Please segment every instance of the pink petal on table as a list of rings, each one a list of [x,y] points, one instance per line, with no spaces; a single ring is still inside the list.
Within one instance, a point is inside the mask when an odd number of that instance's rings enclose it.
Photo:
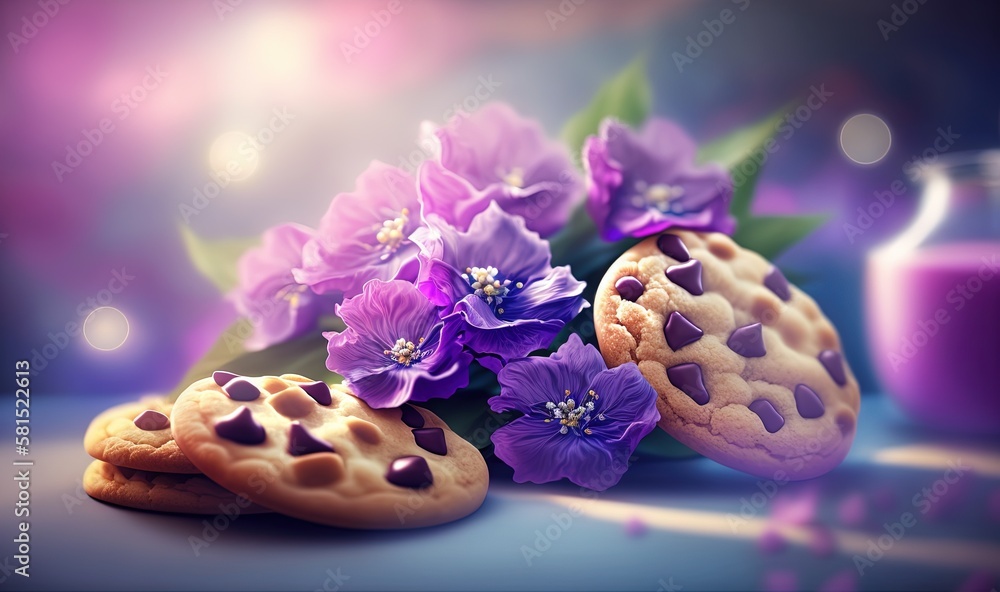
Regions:
[[[988,502],[988,513],[991,519],[995,522],[1000,522],[1000,487],[991,493]]]
[[[797,577],[794,572],[787,570],[774,570],[764,574],[762,585],[762,589],[766,592],[795,592],[799,589]]]
[[[877,510],[882,513],[887,513],[895,510],[898,506],[899,497],[895,491],[891,486],[886,485],[879,488],[872,493],[872,500]]]
[[[836,540],[831,529],[825,525],[819,524],[809,528],[808,540],[807,545],[809,549],[815,556],[824,558],[832,556],[836,550],[837,546]]]
[[[975,572],[969,575],[957,589],[957,592],[988,592],[995,591],[996,580],[992,573],[984,570]]]
[[[781,493],[774,497],[771,514],[771,520],[783,524],[802,525],[814,522],[819,502],[819,493],[815,487],[801,489],[795,492],[787,491]]]
[[[845,569],[836,574],[818,587],[817,592],[855,592],[858,588],[857,576],[854,569]]]
[[[863,493],[857,492],[845,497],[838,506],[838,519],[846,525],[855,526],[862,524],[868,516],[868,504]]]
[[[763,554],[776,554],[783,551],[788,547],[787,542],[783,535],[774,528],[767,528],[758,539],[758,547]]]
[[[631,516],[625,524],[625,529],[627,536],[635,538],[641,537],[648,533],[649,528],[646,523],[641,519],[635,516]]]

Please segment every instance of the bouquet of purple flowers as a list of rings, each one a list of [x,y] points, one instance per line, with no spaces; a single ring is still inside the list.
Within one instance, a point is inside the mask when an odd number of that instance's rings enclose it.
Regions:
[[[229,332],[183,380],[183,385],[219,366],[251,372],[297,373],[345,384],[372,407],[385,408],[415,402],[428,406],[460,434],[514,468],[514,481],[541,483],[567,478],[580,486],[602,491],[619,481],[639,443],[648,436],[650,454],[673,456],[689,452],[661,432],[651,435],[659,419],[656,394],[633,363],[609,369],[596,347],[588,301],[609,264],[639,239],[673,228],[734,233],[736,240],[770,258],[809,233],[823,217],[754,217],[749,211],[759,167],[751,154],[769,138],[780,118],[775,116],[699,149],[675,122],[647,117],[651,94],[640,59],[602,87],[589,106],[567,122],[562,142],[548,137],[541,125],[502,103],[492,103],[436,127],[423,127],[436,151],[413,173],[376,161],[358,176],[354,190],[336,195],[316,228],[284,223],[270,229],[235,262],[237,282],[228,295],[243,319],[242,339]],[[230,249],[217,249],[187,232],[187,244],[201,270],[218,269]]]

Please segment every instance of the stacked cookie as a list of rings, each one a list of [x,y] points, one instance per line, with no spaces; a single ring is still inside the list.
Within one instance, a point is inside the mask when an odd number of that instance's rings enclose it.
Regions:
[[[634,361],[659,395],[660,427],[683,444],[723,464],[759,476],[781,480],[808,479],[830,471],[845,458],[854,437],[860,401],[859,386],[844,361],[837,332],[810,297],[790,284],[778,269],[756,253],[741,248],[724,234],[672,231],[636,244],[611,266],[599,287],[595,304],[595,326],[602,354],[610,367]]]
[[[275,511],[306,520],[339,527],[385,529],[427,526],[452,521],[474,512],[485,499],[489,474],[480,451],[451,431],[434,413],[408,405],[398,409],[372,409],[346,389],[295,375],[248,377],[217,371],[212,377],[196,382],[183,392],[173,404],[154,398],[111,408],[93,420],[84,440],[88,452],[97,459],[85,472],[84,487],[88,494],[105,502],[146,510],[214,514],[236,502],[245,512]]]

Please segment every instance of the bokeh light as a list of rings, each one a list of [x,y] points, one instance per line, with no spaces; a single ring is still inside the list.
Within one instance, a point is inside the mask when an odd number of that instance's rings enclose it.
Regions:
[[[239,181],[247,179],[257,170],[259,163],[259,152],[255,139],[245,132],[239,131],[232,131],[221,134],[213,142],[209,151],[209,166],[212,173],[225,174],[232,180]]]
[[[111,351],[117,349],[123,345],[129,334],[130,327],[127,319],[121,311],[113,307],[100,307],[92,311],[87,317],[83,326],[83,334],[88,343],[95,349],[103,351]]]
[[[875,163],[881,160],[888,154],[891,144],[891,133],[887,124],[880,118],[871,114],[858,114],[847,120],[841,128],[840,139],[841,149],[848,158],[857,163],[866,165]]]

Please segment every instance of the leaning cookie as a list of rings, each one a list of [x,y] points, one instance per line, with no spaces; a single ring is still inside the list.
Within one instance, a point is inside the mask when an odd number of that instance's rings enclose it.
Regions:
[[[226,488],[274,510],[301,519],[334,526],[363,529],[400,529],[440,524],[461,518],[475,511],[484,500],[488,486],[488,472],[481,452],[450,430],[444,422],[430,412],[410,406],[399,409],[373,409],[345,389],[293,375],[278,377],[237,377],[216,373],[216,377],[195,382],[176,399],[172,415],[173,434],[184,453],[208,476]]]
[[[798,480],[819,476],[835,467],[846,457],[854,436],[860,401],[858,384],[843,359],[838,333],[811,298],[787,282],[781,272],[758,254],[741,248],[723,234],[674,231],[645,240],[623,254],[609,269],[598,289],[595,305],[595,327],[601,350],[610,367],[634,361],[659,395],[660,427],[685,445],[725,465],[766,478]]]
[[[270,512],[268,510],[252,503],[247,498],[238,496],[214,483],[203,475],[160,473],[118,467],[96,459],[89,465],[84,474],[83,485],[85,492],[93,498],[115,505],[150,511],[199,514],[215,514],[224,513],[231,517],[236,513],[245,514]]]
[[[151,397],[113,407],[98,415],[90,424],[85,434],[84,443],[86,451],[95,458],[115,465],[139,470],[169,473],[196,473],[200,472],[187,458],[174,441],[169,423],[172,404],[162,399]]]

